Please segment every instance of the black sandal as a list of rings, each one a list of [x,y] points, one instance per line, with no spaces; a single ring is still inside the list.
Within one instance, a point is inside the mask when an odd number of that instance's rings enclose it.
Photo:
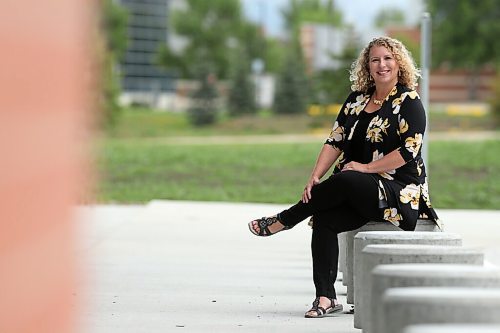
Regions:
[[[264,237],[273,235],[281,231],[285,230],[290,229],[290,228],[286,226],[282,229],[274,233],[269,230],[269,226],[270,226],[275,223],[279,222],[281,223],[277,217],[273,216],[274,217],[263,217],[259,219],[252,221],[248,224],[248,226],[251,232],[255,235]],[[256,232],[253,228],[253,222],[257,222],[259,228],[259,232]]]
[[[334,313],[340,312],[344,309],[343,308],[342,304],[335,304],[334,299],[330,298],[331,303],[330,307],[326,309],[320,306],[319,305],[319,298],[318,296],[312,304],[312,308],[306,312],[305,317],[306,318],[319,318],[327,316]],[[311,315],[307,313],[312,312],[313,312],[313,311],[317,314],[315,315]]]

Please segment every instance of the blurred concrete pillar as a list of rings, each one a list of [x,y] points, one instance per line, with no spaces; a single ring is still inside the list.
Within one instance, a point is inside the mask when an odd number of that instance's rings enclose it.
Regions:
[[[89,73],[93,68],[90,38],[98,36],[89,32],[89,22],[93,1],[83,0],[3,0],[0,4],[0,239],[0,332],[11,333],[57,333],[74,331],[78,269],[75,253],[75,237],[72,220],[72,209],[83,181],[86,160],[84,144],[87,138],[87,117],[91,112],[87,98],[92,86]]]

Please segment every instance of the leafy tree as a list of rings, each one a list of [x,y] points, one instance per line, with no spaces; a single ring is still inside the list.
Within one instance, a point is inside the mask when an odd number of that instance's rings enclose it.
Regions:
[[[336,9],[333,0],[324,1],[322,0],[291,0],[288,7],[282,10],[286,28],[290,32],[291,44],[299,45],[299,34],[301,26],[306,23],[316,23],[329,25],[335,27],[342,27],[343,25],[341,12]],[[345,89],[337,89],[338,86],[333,87],[331,86],[338,82],[330,80],[335,80],[340,76],[346,75],[347,79],[343,77],[344,81],[339,81],[341,85],[349,87],[348,70],[346,69],[343,74],[341,70],[337,72],[330,70],[323,71],[311,74],[308,89],[304,87],[297,89],[290,89],[298,84],[305,81],[303,69],[297,72],[298,77],[294,81],[290,77],[286,78],[286,75],[290,76],[294,75],[293,71],[288,68],[284,68],[278,85],[277,94],[280,92],[280,87],[291,93],[292,90],[299,91],[304,97],[298,95],[296,99],[309,101],[310,98],[316,102],[327,102],[338,97],[332,97],[332,94],[342,94]],[[291,52],[298,52],[288,61],[297,62],[302,61],[302,57],[300,53],[292,48]],[[279,106],[282,102],[276,97],[276,106],[275,108],[277,112],[286,112],[286,108]],[[283,104],[287,105],[286,98],[292,97],[285,97]],[[347,66],[348,68],[353,59],[351,58]],[[334,88],[334,91],[330,91],[329,88]],[[344,94],[342,98],[346,98]]]
[[[477,73],[482,66],[489,63],[499,67],[500,60],[500,11],[498,0],[484,0],[480,1],[460,0],[428,0],[427,4],[433,18],[433,41],[432,46],[433,66],[439,66],[445,63],[456,68],[463,68],[471,70],[470,93],[472,98],[476,97],[477,83]]]
[[[171,18],[173,31],[176,35],[184,38],[186,42],[184,49],[179,51],[171,49],[169,45],[162,47],[159,53],[159,62],[167,68],[178,70],[181,77],[188,78],[195,78],[194,65],[203,62],[212,69],[218,78],[224,79],[228,77],[232,54],[242,47],[250,57],[262,57],[262,53],[264,41],[258,27],[254,24],[244,21],[239,0],[185,0],[186,9],[174,11]]]
[[[379,11],[375,18],[374,22],[376,27],[380,28],[384,28],[388,26],[395,25],[401,26],[405,24],[406,20],[404,13],[400,10],[395,8],[384,8]]]
[[[354,41],[345,48],[341,55],[337,56],[331,56],[339,62],[339,67],[336,69],[324,70],[316,73],[314,80],[317,82],[315,91],[316,101],[322,104],[343,103],[345,99],[351,91],[351,83],[349,79],[350,71],[352,63],[359,53],[359,47],[358,42]]]
[[[333,26],[341,26],[342,22],[342,16],[340,11],[336,10],[333,0],[324,1],[320,0],[291,0],[288,6],[281,11],[285,21],[285,26],[288,31],[291,32],[292,41],[297,43],[299,34],[300,27],[303,23],[308,22],[329,24]]]
[[[256,112],[255,93],[255,88],[250,76],[250,64],[245,54],[241,52],[235,66],[230,83],[230,89],[228,99],[229,114],[235,116],[245,114],[251,114]]]
[[[305,73],[305,69],[303,61],[300,55],[300,51],[291,51],[288,54],[283,67],[279,75],[277,84],[274,104],[273,108],[275,113],[280,114],[298,114],[306,111],[306,107],[309,97],[309,89],[308,80]]]
[[[102,123],[109,128],[114,125],[119,115],[121,109],[118,104],[117,100],[120,92],[119,79],[115,68],[116,64],[123,55],[126,49],[127,43],[126,30],[128,15],[125,9],[115,3],[111,0],[104,0],[102,6],[100,27],[104,37],[104,47],[102,59],[102,91],[101,108],[104,113]]]

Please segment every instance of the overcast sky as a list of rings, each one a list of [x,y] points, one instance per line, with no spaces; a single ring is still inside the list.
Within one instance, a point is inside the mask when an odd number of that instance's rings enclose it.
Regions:
[[[348,22],[354,25],[356,30],[361,34],[362,40],[366,41],[382,33],[379,31],[375,31],[373,27],[373,22],[375,17],[380,10],[386,8],[397,8],[404,12],[407,22],[411,23],[415,23],[419,21],[423,11],[423,5],[422,0],[335,0],[334,3],[342,11],[344,21]],[[276,36],[283,35],[283,22],[280,9],[285,7],[288,0],[242,0],[244,11],[246,16],[253,21],[261,23],[265,26],[269,34]]]

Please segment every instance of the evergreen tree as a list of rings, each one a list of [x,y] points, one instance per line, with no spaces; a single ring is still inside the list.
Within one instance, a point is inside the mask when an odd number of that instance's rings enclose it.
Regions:
[[[205,66],[198,68],[199,84],[198,88],[191,94],[192,105],[188,110],[188,116],[191,123],[196,126],[202,126],[212,124],[216,121],[217,113],[217,105],[216,105],[218,94],[217,92],[215,75]]]
[[[235,116],[245,114],[252,114],[256,112],[255,93],[255,87],[250,76],[250,65],[248,60],[242,51],[236,62],[234,70],[230,83],[228,101],[229,115]]]
[[[279,75],[276,89],[275,100],[273,108],[275,113],[280,114],[298,114],[306,111],[309,94],[309,88],[305,72],[305,68],[299,51],[291,51],[288,54],[283,67]]]

